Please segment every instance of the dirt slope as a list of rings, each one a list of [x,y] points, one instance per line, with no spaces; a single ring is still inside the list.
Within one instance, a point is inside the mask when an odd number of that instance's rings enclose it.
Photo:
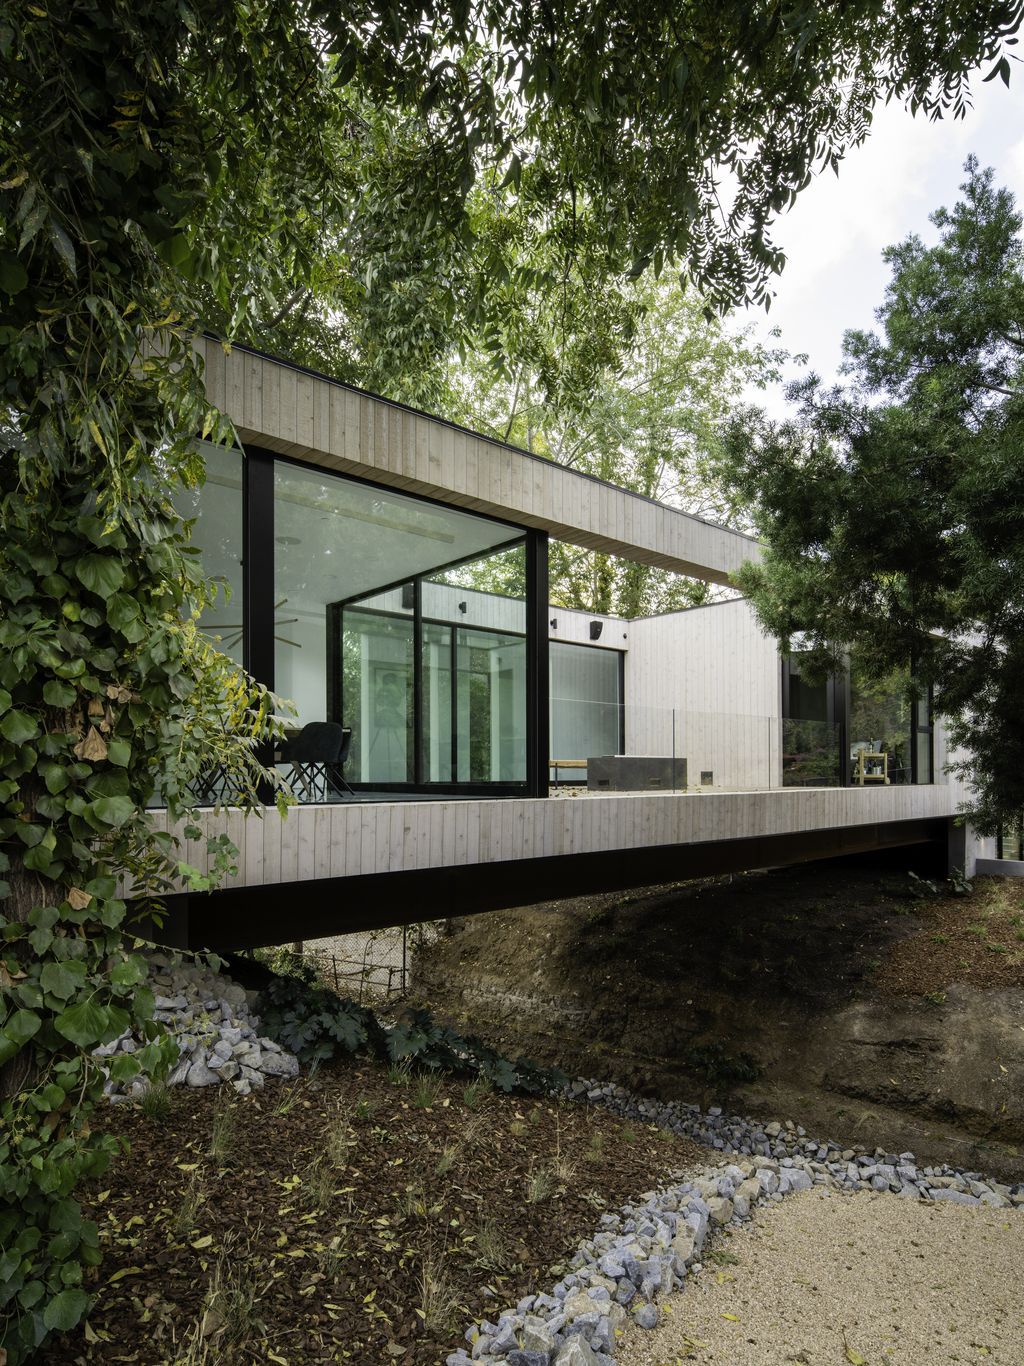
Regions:
[[[907,873],[891,868],[823,864],[545,905],[472,918],[417,959],[414,993],[499,1042],[568,1068],[619,1080],[637,1089],[796,1119],[813,1133],[916,1151],[919,1156],[1019,1177],[1024,1167],[1024,885],[1004,879],[979,879],[973,896],[913,898]]]

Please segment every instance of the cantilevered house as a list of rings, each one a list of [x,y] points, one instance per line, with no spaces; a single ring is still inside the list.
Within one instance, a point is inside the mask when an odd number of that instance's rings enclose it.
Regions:
[[[962,866],[978,852],[968,830],[953,821],[964,794],[944,773],[945,738],[926,706],[860,683],[857,670],[822,687],[801,678],[798,655],[784,659],[739,598],[650,619],[623,621],[551,607],[547,579],[548,540],[554,538],[720,584],[760,548],[749,538],[480,435],[250,350],[201,340],[208,395],[237,425],[239,449],[207,448],[208,481],[189,512],[206,571],[233,588],[202,623],[254,676],[296,704],[295,740],[281,758],[295,757],[299,805],[283,820],[270,808],[261,819],[211,809],[202,816],[208,831],[227,830],[241,853],[238,875],[221,892],[177,901],[174,933],[193,946],[270,943],[708,873],[928,842]],[[321,764],[317,746],[339,735],[345,749]],[[203,845],[189,845],[188,861],[203,865]]]

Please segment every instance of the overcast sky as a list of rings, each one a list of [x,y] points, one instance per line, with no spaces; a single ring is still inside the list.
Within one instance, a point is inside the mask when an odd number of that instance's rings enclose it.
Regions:
[[[999,81],[973,83],[973,107],[964,119],[929,122],[894,105],[877,111],[868,141],[841,162],[838,178],[830,170],[805,189],[792,210],[776,225],[775,240],[788,256],[769,315],[754,309],[747,315],[764,334],[773,326],[781,327],[781,344],[792,353],[807,352],[809,369],[831,379],[841,359],[842,335],[847,328],[874,326],[874,311],[881,302],[890,273],[881,258],[882,249],[916,231],[928,243],[938,236],[927,217],[936,207],[955,203],[967,154],[976,153],[982,165],[995,167],[997,183],[1007,185],[1024,205],[1024,66],[1014,62],[1009,90]],[[752,398],[780,415],[787,406],[781,388]],[[802,373],[801,367],[790,367],[789,376]]]

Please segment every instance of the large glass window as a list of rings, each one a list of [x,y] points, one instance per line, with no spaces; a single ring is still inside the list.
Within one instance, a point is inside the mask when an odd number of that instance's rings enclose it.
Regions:
[[[586,772],[575,768],[563,770],[558,767],[560,761],[575,764],[591,758],[618,754],[622,747],[621,654],[617,651],[552,641],[550,645],[550,743],[552,770],[555,780],[586,781]]]
[[[808,679],[803,672],[801,652],[795,651],[783,660],[782,780],[784,787],[835,786],[841,782],[841,728],[835,716],[835,687],[832,679]]]
[[[203,574],[217,583],[216,599],[200,616],[200,626],[222,652],[243,664],[245,655],[243,608],[243,455],[239,450],[200,442],[200,449],[206,463],[206,481],[200,490],[182,490],[175,499],[181,517],[193,521],[192,542],[199,548]]]
[[[328,622],[331,606],[369,596],[381,597],[385,590],[457,562],[470,561],[519,534],[516,528],[304,466],[276,460],[274,470],[274,529],[275,689],[295,702],[300,723],[326,719],[331,708],[328,683],[336,661],[328,659]],[[411,611],[411,602],[403,609],[399,590],[398,611]]]
[[[378,593],[331,605],[332,631],[340,688],[332,703],[332,714],[353,731],[347,778],[367,786],[524,784],[526,780],[526,665],[525,546],[520,541],[487,554],[470,556]],[[491,523],[490,534],[496,538],[506,529]]]
[[[850,691],[849,720],[850,778],[855,785],[877,782],[908,785],[912,780],[912,757],[914,741],[908,669],[898,669],[880,679],[870,677],[863,659],[854,654],[850,658],[849,681]]]

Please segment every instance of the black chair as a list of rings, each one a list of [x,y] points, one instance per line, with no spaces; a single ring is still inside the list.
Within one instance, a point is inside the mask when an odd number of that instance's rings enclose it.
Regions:
[[[351,729],[334,722],[309,722],[281,747],[280,761],[290,765],[303,800],[310,802],[325,802],[342,790],[354,795],[342,772],[351,744]]]

